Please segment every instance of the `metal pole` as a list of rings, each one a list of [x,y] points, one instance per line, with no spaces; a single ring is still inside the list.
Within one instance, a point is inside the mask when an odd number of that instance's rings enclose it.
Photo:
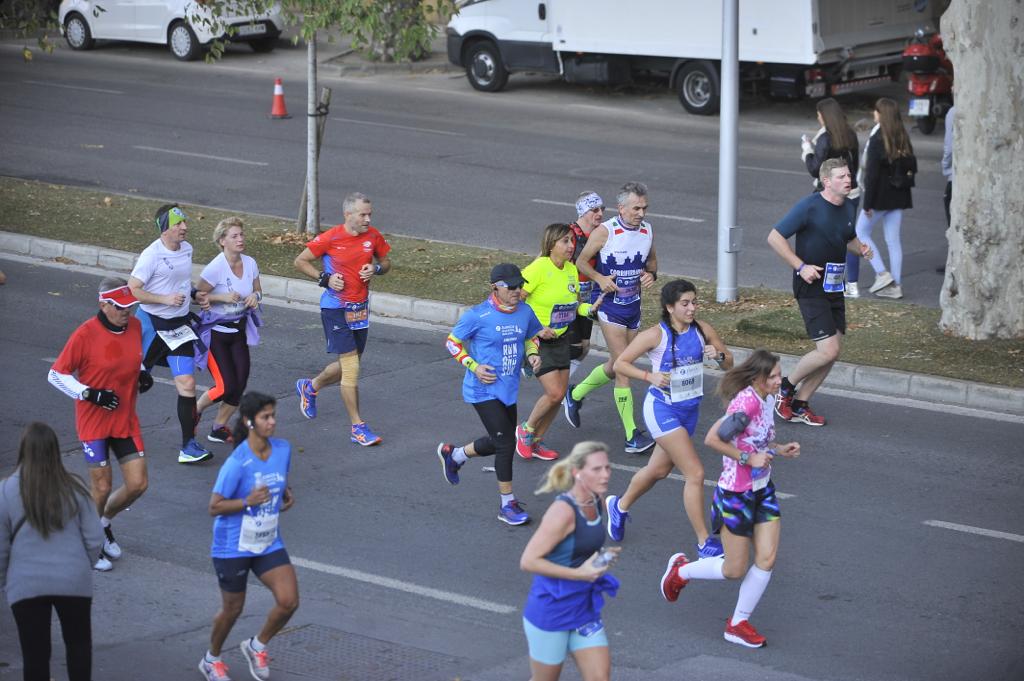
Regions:
[[[721,302],[735,301],[737,297],[737,284],[736,267],[741,238],[740,228],[736,224],[737,208],[738,118],[739,89],[738,64],[738,10],[739,0],[723,0],[721,69],[719,190],[718,213],[718,249],[716,301]]]
[[[317,105],[317,57],[316,32],[307,41],[307,214],[306,229],[307,233],[314,234],[318,233],[320,227],[318,193],[318,184]]]

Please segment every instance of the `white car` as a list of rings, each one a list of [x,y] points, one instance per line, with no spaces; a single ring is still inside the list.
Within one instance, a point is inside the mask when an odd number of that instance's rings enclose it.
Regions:
[[[89,50],[97,39],[124,40],[168,45],[173,55],[184,62],[200,57],[205,46],[217,38],[238,42],[247,42],[255,52],[268,52],[273,49],[280,34],[283,24],[280,7],[276,2],[265,14],[230,14],[220,17],[221,26],[235,26],[236,32],[230,37],[222,30],[215,34],[208,23],[192,20],[196,15],[211,18],[211,12],[204,4],[186,0],[62,0],[59,9],[59,20],[68,45],[75,50]]]

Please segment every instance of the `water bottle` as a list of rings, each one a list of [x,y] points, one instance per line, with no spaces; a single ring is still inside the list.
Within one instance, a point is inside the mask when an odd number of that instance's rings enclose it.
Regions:
[[[598,568],[607,566],[614,558],[616,554],[608,548],[603,548],[596,558],[594,560],[593,565]]]

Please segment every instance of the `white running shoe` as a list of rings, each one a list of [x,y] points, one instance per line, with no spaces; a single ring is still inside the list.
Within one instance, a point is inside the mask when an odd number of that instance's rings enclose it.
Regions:
[[[894,284],[878,291],[875,295],[879,297],[897,299],[901,299],[903,296],[901,286],[897,284]]]
[[[857,282],[847,282],[845,287],[844,296],[847,298],[855,299],[860,297],[859,290]]]
[[[102,551],[104,555],[111,560],[115,561],[120,559],[123,553],[123,552],[115,539],[110,526],[104,527],[105,537],[104,543]]]
[[[92,568],[97,571],[104,572],[111,571],[113,568],[113,564],[106,556],[101,554],[101,555]]]
[[[875,280],[869,289],[869,292],[876,293],[880,290],[894,283],[894,280],[892,276],[889,272],[882,272],[881,274],[877,275]]]
[[[270,674],[269,665],[269,657],[266,648],[262,651],[257,651],[252,648],[251,643],[251,639],[246,639],[240,643],[240,648],[242,653],[248,664],[251,675],[258,681],[264,681],[269,678]]]

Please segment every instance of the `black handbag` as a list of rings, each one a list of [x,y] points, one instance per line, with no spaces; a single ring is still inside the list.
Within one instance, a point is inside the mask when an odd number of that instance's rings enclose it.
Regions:
[[[891,172],[889,183],[891,187],[898,189],[908,189],[915,186],[915,178],[917,171],[917,164],[915,156],[911,154],[907,156],[899,157],[892,162],[890,166]]]

